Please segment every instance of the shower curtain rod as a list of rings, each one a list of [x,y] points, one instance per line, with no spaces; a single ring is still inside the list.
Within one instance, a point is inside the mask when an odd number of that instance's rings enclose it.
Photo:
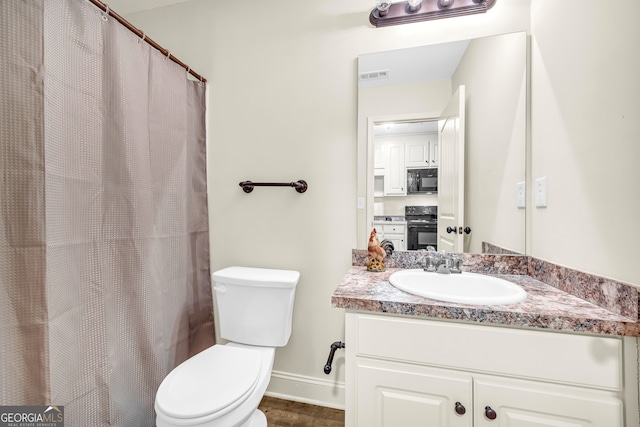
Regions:
[[[207,81],[204,77],[197,73],[177,58],[170,54],[170,52],[148,37],[140,30],[131,24],[125,19],[107,7],[107,5],[99,0],[88,0],[93,4],[112,17],[132,32],[143,39],[143,40],[162,53],[170,59],[185,69],[190,74],[200,81],[206,83]]]

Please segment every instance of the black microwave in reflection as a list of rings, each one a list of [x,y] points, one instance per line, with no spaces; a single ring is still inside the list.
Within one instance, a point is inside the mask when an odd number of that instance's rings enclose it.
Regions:
[[[422,169],[407,169],[407,194],[436,194],[438,190],[438,168],[426,168]]]

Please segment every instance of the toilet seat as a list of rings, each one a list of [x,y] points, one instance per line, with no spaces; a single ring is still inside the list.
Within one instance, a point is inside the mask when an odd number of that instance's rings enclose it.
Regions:
[[[261,366],[261,352],[249,348],[224,345],[214,345],[182,363],[177,367],[164,379],[159,388],[156,397],[156,411],[161,412],[167,416],[184,420],[204,417],[213,419],[225,414],[244,402],[247,397],[252,393],[258,382]]]

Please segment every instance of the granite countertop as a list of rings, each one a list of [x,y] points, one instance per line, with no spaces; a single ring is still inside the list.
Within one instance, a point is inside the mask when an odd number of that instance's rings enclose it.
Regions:
[[[382,215],[384,216],[374,216],[374,221],[377,222],[406,222],[406,220],[405,216],[386,216]]]
[[[413,295],[402,291],[392,286],[387,279],[391,274],[404,268],[388,268],[383,272],[376,273],[368,272],[365,267],[352,266],[331,297],[333,307],[353,310],[464,321],[468,322],[586,333],[613,335],[640,336],[640,330],[637,315],[627,316],[615,312],[536,279],[526,274],[489,274],[522,286],[528,293],[527,299],[519,303],[504,305],[481,306],[444,302]],[[636,306],[638,301],[636,292],[635,297]]]

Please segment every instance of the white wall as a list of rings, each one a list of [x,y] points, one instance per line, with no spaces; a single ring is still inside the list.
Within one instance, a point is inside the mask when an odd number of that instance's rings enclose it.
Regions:
[[[535,256],[569,266],[640,285],[640,271],[638,267],[640,236],[638,221],[640,209],[640,76],[640,2],[636,0],[623,0],[613,3],[577,0],[554,2],[538,0],[532,2],[532,157],[532,178],[548,177],[548,208],[533,208],[530,241],[530,253]]]
[[[532,29],[532,123],[530,172],[533,177],[549,177],[549,207],[534,210],[528,244],[531,255],[634,283],[640,283],[640,271],[636,268],[639,234],[635,220],[640,209],[640,159],[638,103],[640,66],[638,55],[640,1],[623,0],[611,6],[595,0],[501,0],[485,15],[374,29],[366,22],[371,0],[324,0],[320,3],[282,0],[254,12],[254,2],[221,2],[192,0],[182,4],[128,16],[132,22],[210,80],[209,115],[209,175],[212,269],[238,264],[297,269],[303,274],[297,293],[293,336],[288,346],[278,351],[275,369],[281,373],[274,385],[298,400],[317,399],[336,406],[341,404],[340,388],[332,389],[332,383],[344,381],[340,352],[330,377],[321,373],[331,342],[343,338],[343,311],[330,308],[329,297],[350,264],[350,249],[356,245],[355,218],[364,213],[356,209],[356,196],[365,197],[365,188],[356,187],[356,178],[367,169],[356,161],[357,109],[356,59],[359,54],[524,30]],[[289,189],[258,189],[246,196],[236,184],[243,179],[292,181],[301,178],[309,181],[309,191],[302,196]]]
[[[362,53],[441,42],[488,34],[527,29],[529,16],[528,1],[499,2],[487,15],[376,30],[366,22],[372,2],[333,0],[313,3],[284,0],[254,13],[251,2],[212,2],[208,0],[193,0],[183,4],[131,16],[131,21],[210,80],[209,121],[210,130],[209,169],[212,269],[235,264],[298,269],[302,274],[297,294],[293,335],[288,346],[278,351],[274,369],[297,383],[276,379],[275,386],[301,400],[318,399],[334,405],[341,405],[340,388],[333,390],[324,380],[342,382],[341,355],[336,357],[334,373],[326,378],[322,370],[331,342],[343,338],[343,311],[330,308],[330,296],[349,266],[351,248],[355,247],[356,155],[356,57]],[[243,180],[291,181],[302,178],[309,183],[309,191],[302,196],[289,189],[257,189],[250,195],[244,194],[236,184]]]

